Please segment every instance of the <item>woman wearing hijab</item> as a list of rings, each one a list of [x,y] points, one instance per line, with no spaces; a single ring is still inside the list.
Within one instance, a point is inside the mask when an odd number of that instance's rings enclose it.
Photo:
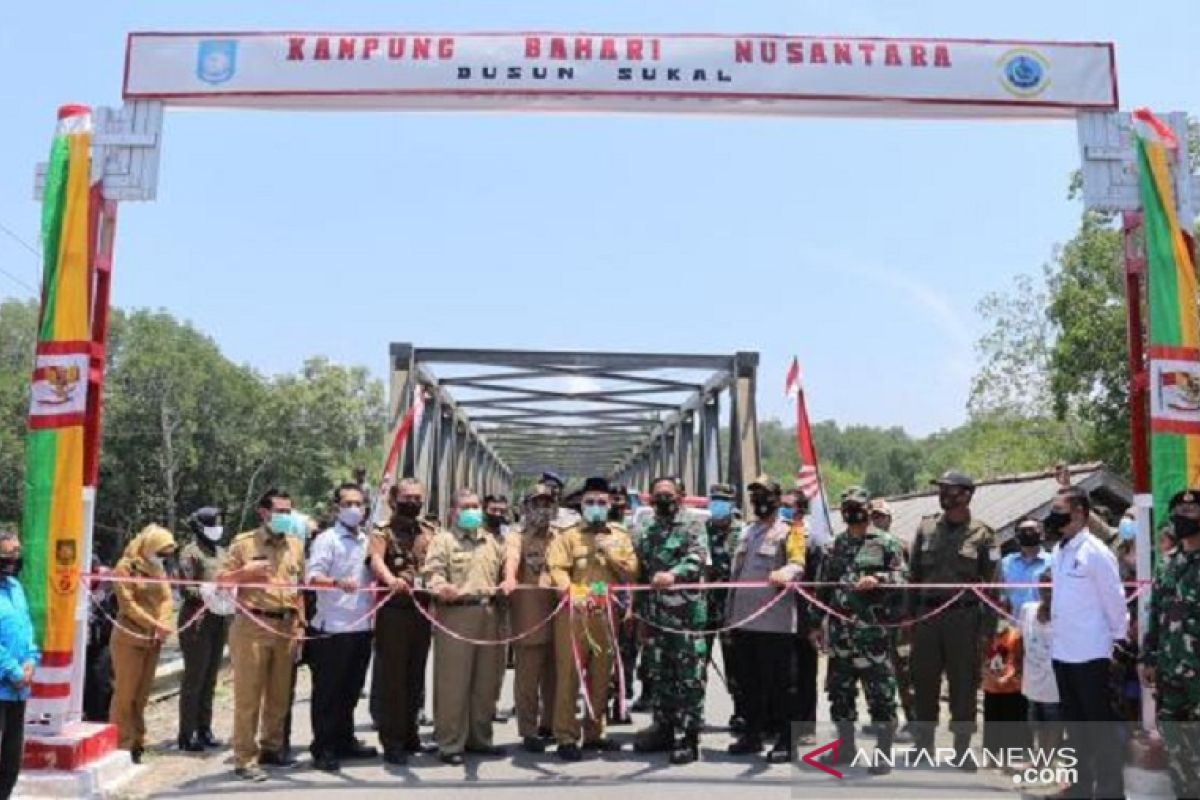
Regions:
[[[174,555],[176,546],[172,533],[153,523],[144,529],[127,546],[123,556],[113,570],[114,588],[118,603],[117,624],[110,640],[115,683],[109,718],[118,727],[118,747],[130,751],[133,763],[140,763],[145,741],[144,714],[163,642],[173,631],[171,586],[158,581],[141,581],[137,578],[163,578],[167,576],[166,561]]]

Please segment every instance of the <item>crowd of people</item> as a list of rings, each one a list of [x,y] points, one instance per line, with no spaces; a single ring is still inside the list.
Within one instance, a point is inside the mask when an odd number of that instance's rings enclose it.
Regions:
[[[547,472],[514,509],[506,498],[460,489],[444,522],[426,514],[424,486],[408,477],[388,489],[382,519],[372,519],[370,490],[359,477],[333,491],[333,518],[321,531],[294,510],[287,492],[271,489],[258,502],[259,526],[227,541],[218,508],[200,508],[187,519],[187,543],[154,524],[131,539],[111,574],[111,692],[106,717],[117,725],[120,744],[139,762],[146,745],[145,710],[163,642],[177,631],[186,666],[179,701],[178,748],[188,752],[223,747],[212,730],[213,693],[227,641],[232,667],[234,769],[246,781],[268,780],[268,768],[292,767],[291,718],[299,662],[312,670],[311,757],[317,770],[338,771],[344,761],[379,758],[395,766],[422,752],[449,764],[504,753],[492,740],[509,655],[520,748],[574,762],[589,752],[619,752],[609,726],[631,724],[630,710],[650,712],[650,724],[632,738],[637,752],[665,752],[676,766],[699,759],[708,676],[716,674],[732,699],[730,754],[785,764],[816,739],[818,655],[826,654],[825,688],[840,745],[835,762],[854,760],[860,683],[878,753],[904,742],[932,750],[945,682],[956,767],[967,770],[983,690],[984,748],[1076,746],[1078,781],[1063,790],[1072,797],[1123,797],[1123,738],[1129,735],[1128,671],[1154,692],[1178,796],[1197,797],[1200,755],[1194,723],[1200,722],[1200,491],[1176,494],[1144,648],[1138,654],[1130,628],[1132,517],[1122,521],[1113,547],[1090,531],[1094,516],[1087,491],[1064,484],[1045,518],[1021,520],[1008,544],[971,512],[974,480],[953,470],[936,479],[941,513],[923,519],[909,545],[891,532],[892,509],[857,486],[839,498],[844,530],[823,546],[808,538],[808,496],[762,475],[744,488],[751,519],[741,519],[735,486],[713,484],[698,512],[675,477],[655,478],[643,507],[628,489],[594,477],[568,498],[559,477]],[[16,536],[4,531],[0,546],[0,791],[16,780],[11,748],[20,753],[19,724],[37,656],[26,621]],[[356,737],[354,715],[368,677],[379,749]],[[432,649],[432,741],[420,736]],[[104,681],[99,672],[90,678],[91,714]],[[890,772],[888,759],[874,759],[871,774]]]

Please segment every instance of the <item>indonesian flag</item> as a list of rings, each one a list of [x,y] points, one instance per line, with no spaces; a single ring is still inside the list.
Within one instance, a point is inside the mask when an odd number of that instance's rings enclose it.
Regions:
[[[809,541],[820,548],[832,540],[832,531],[821,483],[818,462],[809,422],[804,394],[800,380],[800,370],[798,359],[794,359],[785,379],[785,393],[796,403],[797,415],[796,423],[797,451],[800,463],[797,473],[798,487],[810,501],[810,518],[807,532]]]
[[[392,486],[395,482],[399,458],[403,446],[414,426],[419,424],[424,410],[424,390],[419,384],[414,390],[413,401],[397,425],[392,439],[375,503],[373,518],[379,521],[382,510],[382,506]]]

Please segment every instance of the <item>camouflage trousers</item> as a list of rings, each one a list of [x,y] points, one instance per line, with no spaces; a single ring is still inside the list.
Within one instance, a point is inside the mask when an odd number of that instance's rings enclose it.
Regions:
[[[894,636],[877,630],[850,629],[843,625],[831,624],[826,681],[826,690],[829,701],[832,720],[836,722],[853,722],[857,720],[857,685],[861,680],[871,719],[877,722],[895,722],[897,685],[892,658]]]
[[[676,634],[653,631],[643,646],[641,658],[650,687],[653,718],[658,725],[671,728],[680,733],[690,732],[698,733],[703,725],[706,671],[705,667],[707,647],[704,636],[690,637]]]
[[[1157,723],[1168,757],[1168,769],[1176,796],[1180,798],[1200,798],[1200,691],[1193,687],[1159,687],[1158,696]]]
[[[907,722],[913,722],[915,718],[915,699],[912,677],[911,652],[911,629],[901,629],[894,635],[891,658],[896,678],[899,704]]]

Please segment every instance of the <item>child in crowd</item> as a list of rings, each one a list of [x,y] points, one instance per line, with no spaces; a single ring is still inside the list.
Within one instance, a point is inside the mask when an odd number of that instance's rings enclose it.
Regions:
[[[1045,750],[1057,748],[1062,739],[1062,724],[1057,683],[1051,662],[1052,627],[1050,613],[1052,575],[1047,569],[1038,576],[1040,600],[1025,603],[1019,611],[1019,625],[1022,637],[1024,654],[1021,684],[1021,692],[1028,702],[1028,720],[1038,748]]]

